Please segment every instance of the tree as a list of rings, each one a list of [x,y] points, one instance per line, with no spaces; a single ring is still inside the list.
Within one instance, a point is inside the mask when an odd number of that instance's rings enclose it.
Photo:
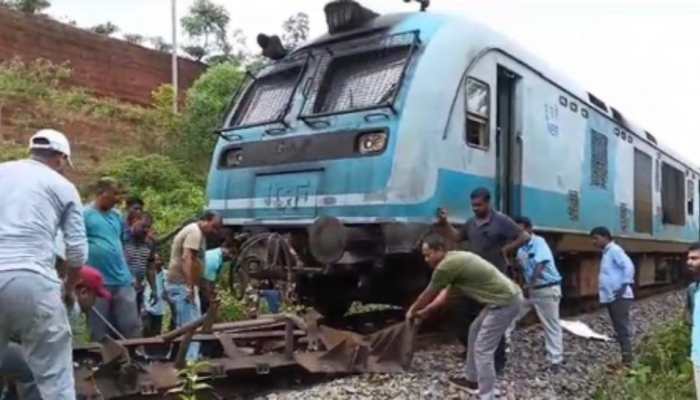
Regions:
[[[206,56],[206,49],[200,46],[194,45],[190,45],[192,46],[183,46],[182,49],[189,55],[197,61],[201,61],[204,56]]]
[[[51,3],[47,0],[0,0],[0,5],[6,6],[15,10],[30,14],[35,14],[40,12],[49,7],[50,7]]]
[[[172,45],[166,42],[165,41],[162,37],[158,36],[156,37],[152,37],[148,39],[148,43],[152,46],[152,48],[158,51],[165,52],[171,52],[172,48]]]
[[[246,46],[247,38],[241,29],[235,29],[230,35],[228,42],[230,45],[225,53],[211,55],[206,58],[206,63],[210,65],[214,65],[222,63],[230,63],[236,65],[247,65],[250,61],[252,56]]]
[[[119,30],[118,26],[117,26],[111,22],[108,21],[108,22],[94,26],[88,29],[91,31],[98,34],[109,36],[119,31]]]
[[[187,166],[189,170],[204,175],[209,167],[216,138],[212,133],[215,129],[220,128],[225,114],[230,111],[228,108],[237,89],[245,77],[244,73],[237,64],[223,62],[207,69],[195,82],[187,92],[186,106],[182,116],[183,121],[182,126],[171,141],[170,154],[177,160]]]
[[[309,17],[306,13],[300,12],[290,17],[284,21],[282,26],[283,30],[282,41],[286,49],[292,50],[298,47],[307,40],[310,29],[310,22]]]
[[[143,43],[145,39],[143,35],[137,34],[124,34],[124,40],[130,43],[134,44],[139,45]]]
[[[232,47],[227,38],[227,28],[230,21],[230,17],[227,10],[222,6],[214,4],[211,0],[196,0],[189,10],[189,14],[181,18],[181,24],[183,29],[193,44],[186,46],[192,50],[197,46],[196,55],[198,56],[203,49],[204,54],[199,59],[217,53],[222,53],[227,56],[231,53]]]

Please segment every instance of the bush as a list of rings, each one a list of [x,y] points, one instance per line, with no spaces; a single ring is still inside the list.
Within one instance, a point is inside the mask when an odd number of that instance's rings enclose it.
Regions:
[[[50,61],[42,59],[37,59],[30,63],[26,63],[17,57],[13,59],[0,63],[0,92],[9,95],[19,96],[25,98],[38,98],[50,96],[52,93],[52,89],[56,88],[70,77],[71,73],[70,69],[67,64],[56,65]]]
[[[214,130],[220,128],[226,113],[236,90],[242,82],[244,75],[240,68],[234,63],[222,63],[211,67],[197,79],[193,86],[188,90],[185,110],[182,116],[181,126],[172,142],[171,152],[176,159],[189,165],[201,175],[205,175],[208,170],[212,153],[216,140],[216,136],[212,134]]]
[[[235,321],[245,319],[247,318],[246,306],[245,301],[236,299],[230,291],[221,285],[219,289],[218,296],[220,303],[219,314],[218,316],[220,321]]]
[[[605,383],[598,389],[595,398],[599,400],[626,399],[664,399],[668,400],[683,399],[695,399],[695,393],[693,383],[693,365],[689,358],[690,340],[690,329],[686,323],[679,319],[664,326],[656,331],[644,340],[640,347],[640,353],[638,364],[624,375],[616,377],[611,381]]]
[[[27,158],[28,154],[28,151],[26,147],[20,146],[13,143],[4,142],[0,141],[0,162],[12,161],[20,159]]]
[[[153,154],[141,157],[135,156],[130,156],[118,158],[108,164],[101,170],[101,174],[113,177],[126,186],[129,194],[141,197],[144,201],[147,209],[154,217],[154,227],[158,233],[162,235],[170,232],[178,227],[184,221],[201,213],[205,206],[204,187],[203,182],[185,171],[171,159],[166,156]]]

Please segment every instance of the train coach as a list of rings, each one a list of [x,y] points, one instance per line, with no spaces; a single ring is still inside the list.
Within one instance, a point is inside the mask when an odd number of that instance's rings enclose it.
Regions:
[[[606,225],[636,262],[638,287],[665,285],[678,279],[686,244],[699,239],[698,170],[661,145],[651,133],[633,124],[616,108],[554,71],[503,36],[467,19],[425,12],[379,15],[352,1],[335,1],[326,6],[328,33],[287,54],[274,37],[260,36],[258,41],[273,61],[248,81],[220,131],[208,179],[209,207],[223,214],[226,225],[255,233],[257,240],[244,246],[248,255],[241,268],[250,275],[294,280],[298,297],[326,314],[342,314],[353,300],[406,305],[430,277],[415,246],[434,222],[437,207],[446,207],[455,226],[470,218],[469,192],[480,186],[492,190],[494,207],[509,215],[528,215],[555,251],[565,280],[564,293],[570,299],[597,295],[598,258],[587,235],[593,226]],[[280,262],[294,252],[300,261]]]

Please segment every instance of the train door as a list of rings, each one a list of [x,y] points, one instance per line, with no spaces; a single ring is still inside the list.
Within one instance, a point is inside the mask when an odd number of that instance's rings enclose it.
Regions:
[[[652,164],[652,157],[640,150],[635,148],[634,153],[634,223],[636,232],[652,234],[653,230],[652,220],[653,216]]]
[[[496,183],[495,204],[497,209],[509,215],[519,215],[521,211],[521,199],[522,147],[517,128],[519,122],[518,113],[521,108],[517,101],[517,86],[520,79],[518,75],[502,66],[498,66],[497,77],[497,92],[496,101],[497,111],[496,115],[497,123],[495,140],[496,144]]]

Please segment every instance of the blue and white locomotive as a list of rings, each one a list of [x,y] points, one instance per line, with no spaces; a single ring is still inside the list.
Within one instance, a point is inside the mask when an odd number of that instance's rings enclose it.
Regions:
[[[446,207],[454,224],[461,224],[472,215],[467,195],[478,186],[491,189],[496,208],[508,214],[529,216],[557,253],[566,282],[565,293],[567,297],[594,296],[597,292],[597,259],[586,233],[594,226],[606,225],[637,262],[637,286],[662,285],[675,279],[686,244],[698,239],[698,170],[658,144],[652,134],[631,124],[618,110],[566,79],[502,36],[478,24],[457,17],[421,12],[379,16],[352,1],[340,0],[325,6],[330,32],[272,63],[251,79],[227,119],[214,152],[208,183],[209,207],[223,214],[226,226],[285,236],[302,263],[285,266],[296,279],[297,295],[326,313],[342,313],[352,300],[406,304],[425,285],[427,274],[415,246],[434,221],[437,207]]]

